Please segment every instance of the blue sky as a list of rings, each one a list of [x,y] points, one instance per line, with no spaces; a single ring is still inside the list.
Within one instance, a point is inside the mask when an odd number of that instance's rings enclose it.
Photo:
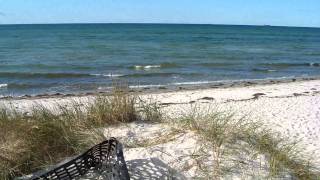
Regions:
[[[270,25],[297,26],[320,27],[320,0],[0,0],[0,24],[41,23],[136,23],[192,23],[223,24]]]

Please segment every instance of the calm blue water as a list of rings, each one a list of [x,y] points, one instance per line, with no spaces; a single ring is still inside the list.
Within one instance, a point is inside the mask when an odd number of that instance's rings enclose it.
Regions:
[[[311,76],[320,75],[320,28],[298,28],[259,26],[186,25],[126,24],[78,24],[76,25],[20,25],[0,26],[0,95],[13,95],[53,93],[59,92],[64,93],[99,91],[109,88],[113,79],[123,79],[131,85],[168,85],[191,84],[223,80],[258,79],[299,76]]]

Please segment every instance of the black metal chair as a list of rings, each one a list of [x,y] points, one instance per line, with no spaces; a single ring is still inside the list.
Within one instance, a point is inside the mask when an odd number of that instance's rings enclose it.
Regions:
[[[93,147],[84,153],[61,165],[53,169],[41,174],[35,175],[28,179],[35,180],[70,180],[81,177],[93,170],[98,170],[104,173],[104,179],[121,180],[126,180],[130,179],[128,171],[125,160],[123,155],[123,151],[122,144],[115,139],[116,138],[112,138]]]

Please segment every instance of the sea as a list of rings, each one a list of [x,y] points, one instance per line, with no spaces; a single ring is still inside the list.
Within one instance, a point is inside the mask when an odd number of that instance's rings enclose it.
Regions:
[[[17,96],[61,93],[66,94],[97,92],[108,90],[114,82],[126,82],[131,88],[176,86],[187,85],[191,86],[216,82],[303,77],[320,76],[320,28],[285,27],[263,26],[209,25],[175,24],[58,24],[40,25],[0,25],[0,96]]]

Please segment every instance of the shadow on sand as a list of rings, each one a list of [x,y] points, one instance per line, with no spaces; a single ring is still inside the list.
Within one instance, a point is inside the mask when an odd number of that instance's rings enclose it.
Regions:
[[[150,159],[139,159],[128,161],[127,163],[128,171],[129,169],[130,178],[134,180],[147,179],[169,179],[167,180],[175,179],[179,180],[188,179],[182,175],[172,168],[160,160],[156,158],[152,158]]]
[[[150,180],[183,180],[187,179],[187,178],[160,160],[156,158],[153,158],[149,159],[137,159],[129,161],[126,162],[130,177],[131,180],[145,180],[143,179]],[[94,171],[89,173],[84,177],[80,178],[80,180],[108,180],[113,179],[112,177],[112,173],[111,173],[107,171],[99,170],[101,171]]]

